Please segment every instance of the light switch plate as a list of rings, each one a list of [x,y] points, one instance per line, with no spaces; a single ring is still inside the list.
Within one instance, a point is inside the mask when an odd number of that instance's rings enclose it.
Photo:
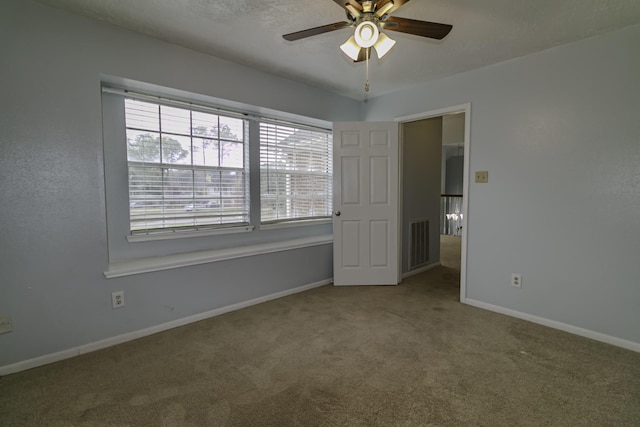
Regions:
[[[475,182],[478,183],[487,183],[488,181],[488,171],[476,171],[475,174]]]

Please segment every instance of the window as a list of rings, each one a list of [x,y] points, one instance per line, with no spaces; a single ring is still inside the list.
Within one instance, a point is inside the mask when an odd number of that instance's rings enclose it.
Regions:
[[[125,101],[125,115],[129,194],[130,230],[132,234],[174,229],[196,229],[249,224],[248,147],[248,119],[222,115],[196,106],[186,107],[127,97]]]
[[[262,121],[260,126],[261,204],[261,219],[262,223],[307,219],[326,218],[331,216],[332,204],[332,136],[330,131],[318,129],[305,128],[295,125],[286,125]]]
[[[103,82],[101,98],[106,226],[109,266],[104,276],[115,277],[230,259],[282,250],[329,244],[331,240],[331,138],[329,122],[220,99],[205,95],[114,77],[114,82]],[[261,169],[268,173],[274,185],[284,180],[284,186],[278,191],[266,181],[264,188],[275,190],[264,194],[264,211],[273,202],[271,221],[287,221],[261,227]],[[272,147],[265,152],[265,162],[261,164],[261,128],[265,131],[264,145],[273,136]],[[311,175],[316,186],[302,192],[304,182],[310,182]],[[276,163],[266,161],[271,152]],[[280,176],[281,165],[287,172]],[[325,218],[309,221],[305,218]],[[318,156],[326,158],[318,163]]]

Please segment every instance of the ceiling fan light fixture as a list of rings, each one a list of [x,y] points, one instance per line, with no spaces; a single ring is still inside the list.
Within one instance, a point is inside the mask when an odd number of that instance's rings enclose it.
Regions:
[[[387,36],[384,33],[380,33],[377,41],[374,45],[378,58],[381,58],[389,52],[394,45],[395,45],[396,41]]]
[[[345,43],[340,46],[341,50],[354,61],[358,59],[361,48],[356,41],[355,36],[351,36]]]
[[[378,28],[376,24],[370,21],[362,21],[356,28],[354,36],[356,41],[359,46],[363,48],[367,48],[373,46],[377,41],[379,36],[379,32]]]

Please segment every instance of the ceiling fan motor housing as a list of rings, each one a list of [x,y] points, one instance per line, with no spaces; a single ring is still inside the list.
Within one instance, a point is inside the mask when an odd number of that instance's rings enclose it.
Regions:
[[[372,1],[363,1],[362,4],[363,12],[366,13],[372,13],[373,11],[374,6],[374,2]]]

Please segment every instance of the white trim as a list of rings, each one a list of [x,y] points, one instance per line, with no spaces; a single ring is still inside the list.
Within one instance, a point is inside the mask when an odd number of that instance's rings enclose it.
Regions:
[[[414,270],[412,270],[403,274],[402,277],[404,279],[421,273],[432,269],[441,265],[441,262],[437,262],[433,263]]]
[[[470,132],[471,124],[471,103],[465,104],[465,132],[463,166],[463,214],[461,238],[461,255],[460,288],[460,301],[466,300],[467,290],[467,265],[468,243],[468,237],[469,231],[468,226],[469,198],[469,188],[471,176],[470,168],[471,148]]]
[[[279,298],[302,292],[332,283],[332,278],[282,291],[201,313],[143,329],[119,335],[76,347],[7,365],[0,367],[0,376],[7,375],[88,353],[168,330],[195,322],[218,316],[226,313]]]
[[[296,220],[288,220],[280,222],[260,224],[260,230],[266,230],[297,227],[317,225],[332,224],[332,218],[322,218],[320,219]]]
[[[205,236],[229,234],[237,233],[250,232],[254,230],[255,226],[235,226],[233,227],[229,227],[201,230],[174,230],[172,231],[166,230],[162,232],[152,233],[144,233],[128,235],[126,237],[129,243],[140,242],[186,238],[205,237]]]
[[[464,112],[470,110],[471,103],[467,103],[454,106],[414,114],[400,117],[396,118],[395,121],[403,123],[411,122],[446,115]]]
[[[636,352],[640,352],[640,343],[630,341],[609,335],[582,328],[561,322],[529,314],[506,308],[471,299],[465,299],[462,303],[472,306],[517,318],[552,328],[560,330],[576,335],[584,337],[608,344],[627,349]]]
[[[398,218],[396,230],[398,243],[397,257],[398,273],[398,284],[402,282],[403,274],[403,265],[402,261],[403,251],[402,245],[403,231],[403,223],[404,185],[403,168],[404,170],[404,128],[403,123],[399,123],[398,128],[398,183],[397,187],[398,201],[397,212]]]
[[[463,210],[461,252],[460,285],[460,302],[466,301],[466,289],[467,275],[466,271],[467,259],[467,251],[468,245],[467,241],[468,231],[468,211],[470,172],[470,159],[471,155],[470,138],[471,116],[471,103],[467,103],[458,105],[396,118],[395,120],[401,123],[406,123],[414,121],[458,113],[465,113],[465,128],[464,151],[463,184]]]
[[[104,275],[108,279],[112,278],[171,269],[208,263],[258,255],[333,243],[333,235],[322,235],[275,242],[222,249],[214,249],[188,253],[154,257],[109,263]]]

